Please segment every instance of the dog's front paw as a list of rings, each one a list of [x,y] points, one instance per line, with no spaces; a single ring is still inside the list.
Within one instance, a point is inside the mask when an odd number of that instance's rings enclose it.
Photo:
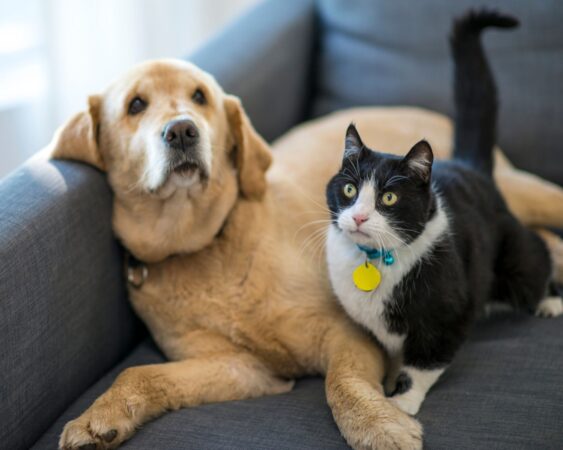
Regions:
[[[59,448],[63,450],[90,450],[111,449],[115,448],[121,443],[132,435],[135,429],[131,411],[124,402],[112,405],[104,402],[100,403],[96,402],[84,413],[79,417],[67,423],[64,428],[59,441]]]

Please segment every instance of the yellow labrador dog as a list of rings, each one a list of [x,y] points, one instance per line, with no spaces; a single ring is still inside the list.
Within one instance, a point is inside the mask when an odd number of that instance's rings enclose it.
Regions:
[[[75,116],[57,132],[50,149],[53,157],[83,161],[105,171],[114,193],[113,225],[117,237],[148,268],[137,287],[130,286],[130,301],[171,363],[128,368],[81,416],[66,425],[60,439],[60,448],[114,448],[133,435],[137,427],[171,409],[286,392],[292,388],[294,378],[309,374],[326,375],[326,395],[335,420],[348,443],[356,449],[414,449],[422,447],[422,430],[417,421],[401,412],[385,398],[381,385],[385,367],[382,351],[346,317],[334,300],[324,268],[322,242],[327,218],[323,199],[324,185],[340,163],[343,124],[353,118],[372,143],[403,152],[424,135],[442,157],[448,157],[450,125],[443,117],[419,110],[409,109],[348,111],[297,130],[278,142],[272,169],[266,174],[273,157],[267,145],[253,129],[238,99],[224,93],[211,76],[187,63],[169,60],[146,63],[133,69],[102,93],[89,98],[89,109]],[[515,172],[504,162],[507,173],[498,172],[500,178],[516,177],[536,189],[532,202],[516,200],[516,211],[540,222],[563,220],[563,213],[556,218],[536,201],[544,194],[562,200],[561,191],[529,176]]]

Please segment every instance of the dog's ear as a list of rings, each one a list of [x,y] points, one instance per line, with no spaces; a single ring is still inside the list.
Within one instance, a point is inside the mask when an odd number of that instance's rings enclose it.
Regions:
[[[69,159],[84,162],[96,167],[101,170],[105,170],[105,165],[98,147],[97,136],[101,103],[101,98],[98,96],[90,96],[88,100],[89,106],[88,111],[84,111],[76,114],[57,130],[50,144],[49,143],[51,157],[57,159]]]
[[[241,104],[240,100],[236,97],[230,95],[226,95],[224,105],[230,129],[235,141],[236,147],[235,163],[238,171],[239,185],[242,193],[246,198],[255,199],[260,199],[263,195],[266,189],[266,182],[265,173],[271,163],[272,158],[268,144],[262,138],[254,129]]]

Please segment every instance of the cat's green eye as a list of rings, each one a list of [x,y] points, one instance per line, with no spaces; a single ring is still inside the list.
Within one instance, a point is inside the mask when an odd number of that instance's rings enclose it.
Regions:
[[[343,192],[346,197],[350,199],[355,197],[357,193],[357,188],[351,183],[347,183],[343,188]]]
[[[382,199],[383,204],[387,206],[391,206],[395,204],[397,202],[398,198],[398,197],[395,193],[391,192],[387,192],[383,194]]]

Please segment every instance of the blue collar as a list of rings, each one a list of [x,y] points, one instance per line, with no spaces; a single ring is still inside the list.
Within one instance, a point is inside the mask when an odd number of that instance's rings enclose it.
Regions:
[[[358,249],[365,253],[368,259],[373,260],[377,259],[382,258],[383,262],[387,267],[394,264],[395,260],[392,254],[392,250],[387,250],[383,248],[381,250],[369,248],[361,245],[357,244]]]

